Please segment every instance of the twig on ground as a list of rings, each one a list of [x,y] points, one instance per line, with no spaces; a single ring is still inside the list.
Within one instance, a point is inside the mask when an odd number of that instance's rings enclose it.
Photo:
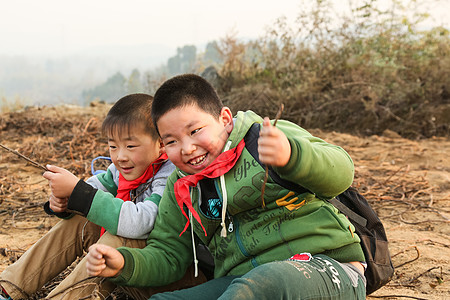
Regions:
[[[439,269],[440,267],[441,271],[441,275],[442,273],[442,267],[440,266],[435,266],[437,267],[433,267],[418,275],[409,281],[411,283],[415,281],[420,277],[425,274],[435,269]]]
[[[25,251],[26,250],[16,249],[0,248],[0,254],[4,256],[7,256],[11,254],[12,252],[12,254],[19,253],[24,253]]]
[[[447,248],[450,248],[450,245],[448,244],[443,243],[439,242],[429,239],[422,239],[424,240],[419,240],[415,242],[429,242],[435,244],[437,244],[443,246]]]
[[[410,168],[410,166],[409,165],[406,165],[402,166],[387,178],[382,184],[382,185],[386,185],[390,180],[393,177],[400,171],[404,168],[406,169],[405,172],[408,172]]]
[[[400,254],[405,252],[410,248],[415,248],[415,249],[417,253],[417,257],[413,259],[400,264],[400,265],[395,266],[396,269],[401,267],[407,264],[417,260],[420,256],[420,252],[417,246],[411,246],[404,250],[391,256],[392,258]]]
[[[374,296],[370,295],[367,297],[372,298],[407,298],[419,300],[428,300],[428,299],[405,295],[390,295]]]
[[[448,220],[427,220],[412,222],[414,221],[408,221],[403,218],[402,214],[408,212],[406,211],[401,214],[400,215],[399,217],[401,221],[407,224],[414,225],[422,224],[423,223],[440,222],[444,222],[446,223],[450,221]]]

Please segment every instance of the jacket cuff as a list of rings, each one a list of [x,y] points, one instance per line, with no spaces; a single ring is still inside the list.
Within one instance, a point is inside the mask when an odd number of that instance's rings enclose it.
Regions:
[[[108,278],[111,282],[117,285],[124,285],[126,286],[130,280],[134,272],[134,259],[130,252],[125,248],[123,247],[116,248],[121,254],[124,258],[124,264],[123,268],[119,274],[116,277]]]
[[[97,190],[82,180],[79,180],[68,200],[68,210],[75,213],[80,214],[85,217],[88,215],[90,209]]]
[[[49,201],[47,201],[44,205],[44,211],[49,215],[53,215],[59,217],[57,218],[65,219],[69,219],[73,214],[69,212],[62,212],[58,213],[53,211],[50,207],[49,205]]]

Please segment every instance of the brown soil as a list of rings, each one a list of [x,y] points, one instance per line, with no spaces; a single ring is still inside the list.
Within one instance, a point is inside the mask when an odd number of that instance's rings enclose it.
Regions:
[[[393,132],[387,131],[381,136],[359,137],[341,133],[310,130],[313,134],[345,148],[354,159],[356,171],[355,186],[366,196],[381,218],[387,231],[393,263],[396,268],[393,280],[368,298],[401,299],[448,299],[450,294],[450,200],[450,140],[446,138],[433,138],[416,141],[402,138]],[[95,103],[89,107],[68,106],[29,108],[23,111],[0,115],[0,143],[42,164],[50,163],[67,168],[82,177],[90,177],[90,162],[93,157],[107,154],[107,149],[99,135],[101,121],[109,108],[107,104]],[[8,151],[0,150],[0,272],[13,262],[27,249],[51,228],[58,220],[45,214],[41,205],[46,201],[49,190],[46,180],[41,176],[43,171]]]

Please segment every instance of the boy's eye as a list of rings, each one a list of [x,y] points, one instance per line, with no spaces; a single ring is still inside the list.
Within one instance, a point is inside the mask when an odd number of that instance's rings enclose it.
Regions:
[[[112,149],[116,149],[116,146],[112,145],[109,145],[109,148]]]
[[[162,143],[166,146],[176,143],[175,142],[174,140],[173,140],[169,140],[171,141],[166,141]]]
[[[129,148],[129,149],[137,147],[136,145],[128,145],[127,148]]]
[[[198,132],[198,130],[199,132],[201,128],[198,128],[196,129],[192,131],[191,130],[191,135],[192,135]]]

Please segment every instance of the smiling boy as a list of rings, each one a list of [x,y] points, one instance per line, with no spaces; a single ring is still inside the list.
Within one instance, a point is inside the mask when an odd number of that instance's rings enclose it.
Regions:
[[[115,276],[111,281],[121,285],[144,286],[162,285],[178,279],[192,260],[196,261],[195,240],[199,240],[209,248],[215,263],[214,279],[193,288],[154,295],[151,299],[354,299],[365,299],[364,255],[353,227],[346,217],[326,201],[347,189],[353,180],[353,161],[343,149],[313,136],[295,124],[280,119],[275,128],[267,117],[263,119],[251,111],[237,113],[234,119],[229,108],[225,108],[211,85],[199,76],[188,74],[169,79],[157,90],[152,108],[152,118],[163,142],[167,155],[178,169],[168,179],[154,230],[149,235],[148,246],[143,249],[120,248],[116,249],[97,244],[90,247],[86,264],[89,274],[107,277]],[[278,185],[273,176],[278,176],[304,188],[304,192],[299,193]],[[265,171],[263,164],[271,165],[273,171],[265,187],[265,207],[262,206],[261,195]],[[256,126],[258,135],[256,154],[249,148],[254,142],[249,136]],[[190,227],[191,235],[185,232]]]
[[[162,151],[160,139],[151,120],[151,105],[154,98],[146,94],[131,94],[120,99],[113,105],[102,124],[102,132],[107,139],[110,157],[112,161],[106,172],[89,178],[86,182],[78,178],[66,169],[48,165],[48,171],[43,176],[49,180],[52,193],[45,207],[47,212],[64,218],[25,253],[17,262],[6,269],[0,276],[0,282],[12,299],[27,298],[69,266],[87,250],[89,246],[96,242],[114,247],[124,246],[142,248],[146,245],[146,239],[153,228],[160,200],[166,184],[167,178],[175,168]],[[82,259],[71,273],[49,293],[47,299],[78,299],[100,294],[106,297],[116,286],[108,282],[101,283],[101,278],[90,278],[86,272],[85,259]],[[155,289],[127,289],[138,299],[145,299],[155,292]],[[190,286],[190,280],[186,277],[180,287]],[[161,287],[157,290],[169,290],[175,288],[177,284],[171,286]]]
[[[220,115],[217,123],[217,117],[206,112],[193,105],[188,105],[182,107],[169,110],[160,121],[159,127],[165,129],[162,131],[161,138],[166,150],[174,160],[173,162],[181,170],[189,174],[194,174],[199,172],[208,166],[217,158],[224,146],[227,138],[233,127],[231,124],[232,117],[231,112],[228,108],[224,108]],[[197,117],[192,121],[194,115]]]

